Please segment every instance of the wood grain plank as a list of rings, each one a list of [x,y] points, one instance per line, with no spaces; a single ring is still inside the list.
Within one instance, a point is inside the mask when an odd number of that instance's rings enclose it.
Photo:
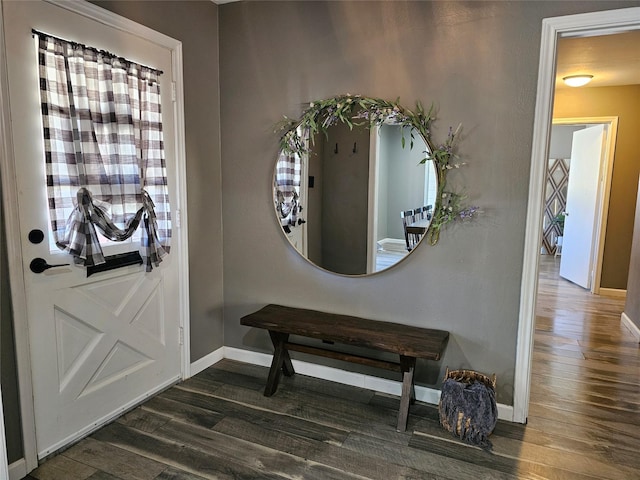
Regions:
[[[161,426],[169,422],[173,418],[168,415],[163,415],[146,410],[141,407],[138,407],[118,418],[117,421],[122,424],[142,431],[152,432]]]
[[[98,469],[74,460],[64,455],[59,455],[50,458],[45,462],[36,470],[30,473],[34,479],[41,480],[59,480],[63,479],[70,480],[86,480],[98,470]]]
[[[216,451],[217,455],[223,456],[227,462],[242,464],[256,470],[277,474],[285,478],[302,478],[312,480],[347,480],[356,478],[347,472],[314,462],[310,462],[304,457],[292,455],[277,448],[278,445],[264,445],[251,441],[246,441],[236,436],[225,435],[219,432],[178,423],[160,428],[159,434],[165,433],[173,440],[197,450],[204,452]]]
[[[418,449],[402,447],[396,444],[386,442],[382,439],[354,433],[345,441],[344,447],[360,455],[368,455],[388,462],[417,470],[424,473],[427,478],[431,478],[431,475],[457,479],[513,480],[519,477],[495,470],[489,467],[475,465],[462,460],[453,459],[447,456],[440,455],[427,449]]]
[[[199,392],[195,392],[188,390],[175,389],[165,393],[178,403],[196,406],[203,409],[210,409],[216,412],[222,417],[231,417],[245,420],[260,425],[268,425],[281,430],[295,432],[299,436],[338,445],[346,438],[349,432],[342,428],[334,428],[322,423],[317,423],[293,416],[269,411],[263,408],[258,409],[232,401]]]
[[[260,378],[238,372],[232,372],[217,368],[208,368],[201,372],[196,376],[185,381],[184,384],[188,384],[193,381],[200,383],[204,383],[208,385],[209,390],[215,391],[215,389],[225,385],[234,385],[250,389],[263,390],[266,376]]]
[[[469,462],[475,466],[480,466],[515,476],[520,479],[541,479],[539,478],[558,480],[592,480],[600,477],[582,474],[527,461],[517,457],[513,458],[496,455],[478,448],[470,446],[454,440],[449,442],[437,441],[427,435],[414,435],[410,441],[409,446],[418,449],[423,450],[456,460]]]
[[[283,390],[273,397],[264,397],[258,393],[232,386],[225,386],[215,393],[222,398],[254,407],[287,414],[340,429],[365,432],[367,425],[372,423],[378,425],[391,439],[404,434],[396,432],[397,410],[384,409],[369,405],[358,405],[346,399],[322,395],[307,396],[301,397],[301,392],[295,392]]]
[[[168,467],[161,461],[156,461],[119,448],[111,444],[102,442],[93,437],[89,437],[64,452],[63,455],[76,461],[117,477],[123,480],[152,480]]]
[[[372,451],[361,454],[348,449],[338,447],[334,445],[323,443],[300,437],[291,432],[286,432],[267,428],[242,420],[228,418],[216,425],[215,430],[234,437],[244,438],[252,442],[256,442],[266,446],[276,446],[280,450],[355,475],[359,478],[365,478],[386,480],[391,479],[425,479],[425,472],[392,462],[379,457]],[[428,478],[438,479],[449,477],[429,476]],[[396,444],[396,448],[404,448]]]
[[[208,428],[213,426],[224,417],[224,414],[210,409],[200,408],[186,402],[176,401],[171,399],[166,396],[157,396],[145,403],[141,408],[146,412],[158,414],[169,417],[172,419]]]
[[[206,480],[204,477],[197,475],[178,469],[174,467],[168,467],[167,469],[157,476],[154,480]]]
[[[108,443],[148,459],[152,461],[163,462],[165,467],[170,466],[186,472],[201,476],[207,479],[238,480],[257,480],[262,479],[277,480],[285,478],[277,474],[256,469],[244,462],[240,464],[229,461],[220,451],[215,449],[205,452],[180,443],[166,437],[159,437],[156,433],[152,434],[135,430],[116,423],[113,423],[94,433],[94,437],[101,442]]]
[[[579,474],[596,476],[600,478],[615,479],[626,479],[636,470],[623,466],[615,466],[610,463],[610,459],[591,445],[576,442],[572,445],[563,438],[553,438],[549,436],[538,438],[539,442],[529,441],[529,428],[525,427],[520,429],[510,428],[501,423],[490,437],[493,444],[492,454],[499,457],[512,458],[533,464],[541,464]],[[415,435],[429,437],[431,441],[448,440],[452,443],[456,442],[464,446],[463,442],[457,440],[448,432],[442,428],[437,420],[431,419],[425,419],[415,428]]]
[[[97,471],[97,472],[90,476],[87,480],[122,480],[121,478],[101,471]]]

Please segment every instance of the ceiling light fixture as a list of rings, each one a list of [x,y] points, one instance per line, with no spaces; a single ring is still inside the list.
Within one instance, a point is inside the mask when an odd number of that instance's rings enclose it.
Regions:
[[[590,82],[593,78],[593,75],[586,75],[582,74],[580,75],[574,75],[563,77],[563,81],[564,81],[566,85],[573,87],[578,87],[583,86]]]

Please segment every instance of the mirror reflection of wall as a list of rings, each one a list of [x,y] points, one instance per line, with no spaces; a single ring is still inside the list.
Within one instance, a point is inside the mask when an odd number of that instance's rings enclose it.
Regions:
[[[405,147],[402,146],[402,132],[400,126],[383,124],[379,130],[379,148],[378,215],[378,222],[377,241],[399,240],[404,246],[404,232],[399,212],[434,204],[437,191],[437,180],[431,160],[420,164],[426,155],[427,147],[420,135],[416,135],[413,148],[410,148],[408,133],[405,128]]]
[[[369,130],[363,127],[354,127],[352,131],[346,124],[340,123],[331,127],[329,135],[318,135],[309,155],[309,171],[314,177],[314,187],[309,189],[309,215],[321,221],[315,223],[309,222],[308,231],[309,259],[321,267],[333,272],[351,275],[366,274],[367,259],[368,197],[369,171]]]

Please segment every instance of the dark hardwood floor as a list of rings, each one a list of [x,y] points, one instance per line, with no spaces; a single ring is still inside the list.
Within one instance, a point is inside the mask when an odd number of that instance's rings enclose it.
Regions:
[[[500,421],[491,437],[494,447],[491,453],[458,442],[439,426],[436,407],[418,403],[412,407],[407,433],[398,433],[395,429],[399,398],[299,375],[283,379],[276,396],[267,398],[262,395],[268,369],[225,360],[187,381],[168,390],[41,465],[29,478],[43,480],[112,480],[119,479],[172,480],[229,479],[454,479],[640,479],[640,356],[637,339],[620,323],[623,300],[593,296],[576,286],[557,277],[557,259],[543,258],[539,291],[529,423],[525,426]]]

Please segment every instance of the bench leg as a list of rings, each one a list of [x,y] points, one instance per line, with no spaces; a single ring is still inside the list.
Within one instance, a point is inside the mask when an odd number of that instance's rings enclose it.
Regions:
[[[270,396],[274,394],[278,385],[281,371],[287,376],[291,376],[295,373],[286,345],[289,335],[287,334],[269,331],[274,347],[274,352],[272,362],[269,373],[266,388],[265,386],[264,396]]]
[[[415,369],[416,359],[412,357],[401,356],[400,359],[401,370],[403,378],[402,383],[402,392],[398,417],[397,431],[402,432],[406,431],[410,403],[411,404],[415,402],[414,373]]]

